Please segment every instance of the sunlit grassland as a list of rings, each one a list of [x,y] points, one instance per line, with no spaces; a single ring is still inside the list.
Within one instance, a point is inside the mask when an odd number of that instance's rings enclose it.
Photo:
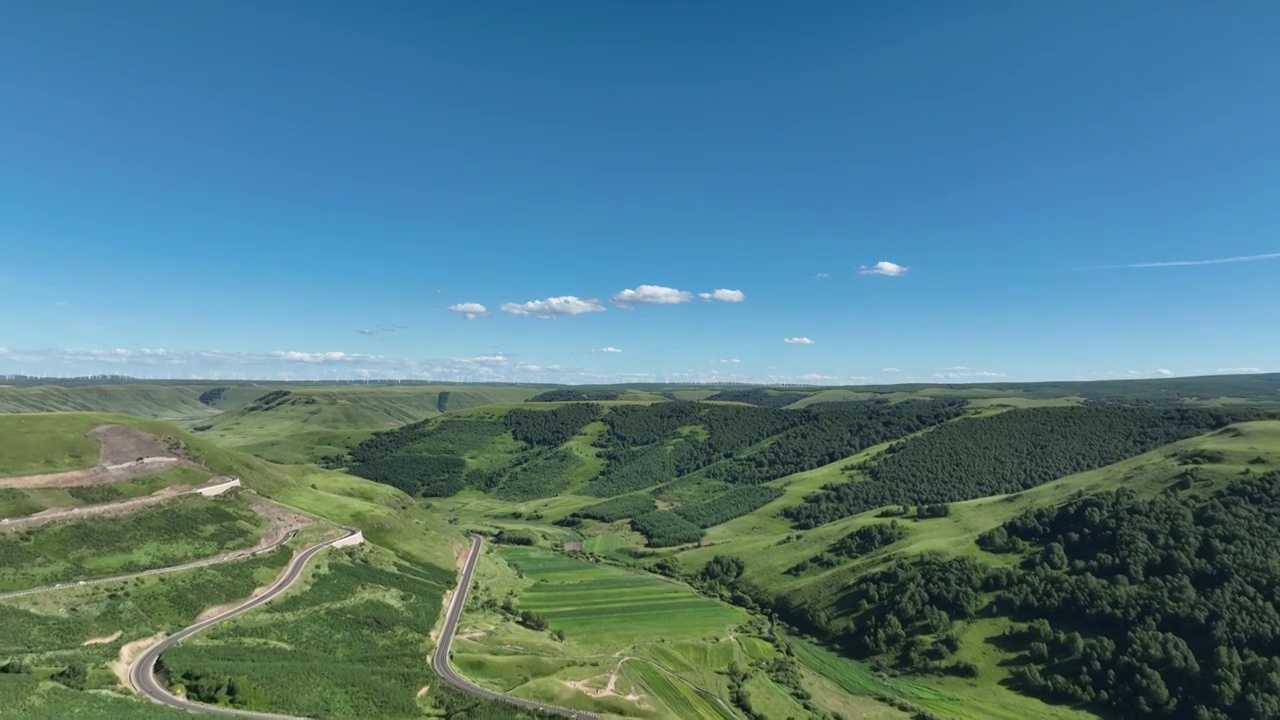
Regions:
[[[94,415],[33,413],[25,414],[0,415],[0,476],[9,476],[59,472],[93,467],[99,460],[99,443],[87,433],[102,423],[96,421]]]

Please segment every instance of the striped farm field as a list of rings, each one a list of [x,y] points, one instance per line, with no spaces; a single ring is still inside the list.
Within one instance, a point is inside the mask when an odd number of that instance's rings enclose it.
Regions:
[[[545,617],[552,628],[564,630],[566,634],[576,638],[590,638],[593,643],[620,649],[641,640],[661,638],[671,641],[717,637],[746,620],[748,616],[741,610],[700,596],[687,587],[658,577],[529,548],[502,548],[502,557],[534,583],[520,595],[520,606]]]

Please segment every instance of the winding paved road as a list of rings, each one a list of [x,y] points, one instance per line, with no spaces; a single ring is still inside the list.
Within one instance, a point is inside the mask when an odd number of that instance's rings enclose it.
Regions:
[[[459,580],[458,586],[451,601],[436,649],[432,657],[432,668],[445,683],[466,694],[483,699],[495,700],[526,709],[556,715],[574,720],[604,720],[603,716],[588,712],[517,697],[478,686],[468,681],[454,671],[450,665],[451,646],[473,577],[475,566],[480,554],[482,539],[479,535],[473,535],[471,551]]]
[[[137,578],[188,570],[236,561],[274,551],[295,537],[298,531],[295,529],[288,532],[278,541],[268,546],[222,556],[217,556],[182,564],[126,574],[80,581],[68,581],[46,586],[4,593],[0,593],[0,601],[62,589],[67,589],[83,586],[104,584]]]
[[[158,682],[155,676],[155,665],[166,650],[182,640],[219,623],[247,612],[270,601],[287,589],[299,579],[307,562],[321,551],[351,537],[359,532],[358,528],[344,527],[345,535],[309,547],[293,558],[280,578],[263,593],[213,617],[190,626],[172,635],[148,649],[129,668],[130,683],[142,694],[154,701],[179,710],[225,716],[277,720],[289,719],[293,716],[236,710],[189,701],[171,693]]]

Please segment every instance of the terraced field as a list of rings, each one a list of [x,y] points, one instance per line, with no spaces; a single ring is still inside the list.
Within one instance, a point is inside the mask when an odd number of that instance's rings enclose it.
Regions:
[[[506,560],[536,582],[520,596],[520,606],[546,617],[552,629],[562,629],[575,637],[588,638],[604,648],[622,648],[642,638],[662,638],[668,641],[719,636],[746,618],[742,611],[695,594],[685,586],[653,576],[588,562],[534,549],[505,548],[500,552]]]

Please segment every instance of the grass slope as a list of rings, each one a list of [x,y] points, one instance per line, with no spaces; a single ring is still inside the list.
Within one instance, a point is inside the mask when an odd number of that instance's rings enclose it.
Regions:
[[[195,428],[222,444],[234,446],[273,461],[292,464],[318,461],[322,456],[339,454],[370,436],[374,431],[402,426],[448,412],[501,402],[519,402],[537,393],[535,389],[515,386],[476,387],[432,386],[348,386],[315,388],[286,386],[263,388],[256,399],[220,415],[194,424]],[[263,405],[256,402],[257,398],[279,392],[290,393],[278,402]]]
[[[86,434],[98,425],[91,416],[71,414],[42,414],[0,415],[0,469],[0,476],[11,476],[59,472],[93,467],[99,460],[99,442]]]

